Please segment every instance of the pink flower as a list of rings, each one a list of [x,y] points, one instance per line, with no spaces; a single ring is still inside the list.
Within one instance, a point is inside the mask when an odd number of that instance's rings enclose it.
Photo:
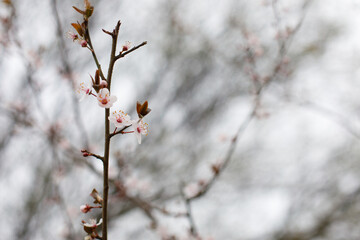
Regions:
[[[68,38],[73,39],[71,40],[75,41],[79,39],[79,36],[76,34],[70,31],[69,31],[66,33]]]
[[[108,108],[112,107],[113,103],[117,100],[117,97],[115,96],[110,96],[109,90],[106,88],[104,88],[100,90],[97,97],[99,106],[104,108]]]
[[[139,144],[141,144],[141,135],[146,135],[147,137],[148,131],[148,124],[143,122],[141,118],[140,120],[136,121],[133,121],[132,125],[134,129],[134,132],[137,138]]]
[[[111,117],[110,115],[108,119],[113,123],[114,123],[115,127],[120,128],[122,128],[126,126],[130,126],[132,123],[129,116],[127,114],[120,110],[119,112],[115,111],[111,114],[113,115]]]
[[[67,37],[73,40],[74,43],[75,41],[83,47],[87,47],[88,44],[86,40],[82,37],[77,34],[70,31],[69,31],[65,34],[67,34]]]
[[[81,205],[80,208],[81,212],[85,213],[89,212],[92,208],[90,205],[86,204],[85,205]]]
[[[88,82],[81,82],[79,86],[78,87],[77,91],[80,96],[80,99],[78,100],[82,101],[86,96],[91,94],[92,92],[92,82],[90,81],[86,81]]]

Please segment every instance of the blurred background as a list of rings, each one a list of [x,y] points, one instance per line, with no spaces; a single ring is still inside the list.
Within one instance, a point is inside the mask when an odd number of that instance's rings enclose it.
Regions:
[[[152,111],[144,120],[149,124],[149,132],[140,146],[132,134],[118,135],[111,140],[111,171],[109,239],[124,239],[283,240],[360,239],[360,146],[359,47],[360,2],[353,0],[293,0],[221,0],[140,0],[104,1],[90,0],[96,9],[89,23],[92,41],[103,69],[107,72],[111,40],[101,29],[112,30],[120,19],[122,23],[118,43],[120,48],[128,40],[134,46],[148,40],[147,45],[119,60],[113,74],[112,93],[119,98],[113,108],[125,111],[135,119],[135,102],[147,100]],[[80,205],[93,202],[89,195],[94,187],[102,193],[102,165],[96,158],[83,158],[80,151],[85,148],[102,155],[104,142],[104,112],[90,96],[80,103],[75,90],[79,82],[89,80],[97,69],[90,52],[65,36],[72,23],[83,19],[71,6],[83,7],[83,1],[4,0],[0,6],[0,200],[0,239],[84,239],[81,221],[93,217],[99,219],[102,213],[97,208],[86,214],[80,212]],[[197,198],[191,199],[205,187],[207,191]]]

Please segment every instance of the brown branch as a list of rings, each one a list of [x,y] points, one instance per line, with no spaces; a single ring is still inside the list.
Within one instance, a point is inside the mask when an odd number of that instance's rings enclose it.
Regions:
[[[110,114],[110,110],[108,107],[105,111],[105,144],[104,148],[103,169],[103,200],[104,198],[102,209],[102,216],[103,220],[102,229],[102,236],[103,240],[107,240],[108,212],[108,203],[109,181],[108,173],[109,169],[109,163],[110,141],[110,123],[108,118]],[[115,56],[117,41],[118,34],[121,24],[119,20],[113,32],[112,39],[112,47],[109,66],[107,77],[108,87],[109,91],[110,91],[112,75],[115,62],[116,61]]]
[[[330,119],[341,127],[349,133],[354,137],[358,139],[360,139],[360,133],[355,127],[353,123],[346,117],[339,113],[327,108],[313,102],[307,100],[303,101],[296,101],[295,99],[294,103],[302,107],[305,107],[318,113],[329,117]]]
[[[73,89],[76,89],[74,77],[73,79],[73,70],[70,63],[67,53],[67,50],[66,45],[64,39],[64,35],[62,29],[63,29],[57,7],[57,1],[55,0],[56,1],[52,1],[52,7],[56,23],[57,36],[59,40],[59,46],[60,56],[64,70],[66,74],[71,82]],[[79,106],[79,102],[76,96],[75,97],[75,92],[74,90],[72,94],[73,112],[75,117],[75,122],[79,130],[83,140],[83,145],[87,148],[89,144],[87,143],[89,142],[88,138],[83,122],[82,117],[80,114]]]
[[[90,152],[89,151],[84,149],[85,150],[81,150],[81,153],[82,151],[84,157],[87,157],[92,156],[102,161],[104,161],[104,157],[101,156]]]
[[[360,186],[354,192],[344,197],[337,203],[326,213],[322,216],[319,219],[314,225],[313,227],[307,230],[303,231],[294,232],[288,231],[280,231],[275,234],[274,235],[273,239],[280,240],[309,240],[314,239],[317,237],[324,237],[327,231],[335,221],[341,218],[341,216],[358,202],[357,199],[360,195]]]
[[[248,115],[242,123],[234,136],[226,153],[225,158],[222,164],[218,165],[213,165],[213,170],[214,174],[208,182],[201,186],[201,190],[193,196],[189,197],[184,197],[185,204],[187,209],[187,218],[190,225],[190,229],[192,234],[198,234],[196,230],[194,221],[191,210],[191,203],[192,201],[205,195],[206,194],[229,163],[234,153],[236,146],[237,142],[249,125],[252,120],[256,115],[258,106],[260,105],[260,98],[265,88],[278,77],[283,63],[283,59],[284,59],[289,49],[292,40],[294,36],[299,30],[304,20],[304,15],[303,15],[289,37],[284,40],[279,40],[279,49],[278,54],[275,59],[277,59],[270,75],[267,80],[256,89],[255,95],[256,97],[252,111]],[[273,1],[273,7],[275,18],[278,18],[276,9],[275,5],[275,1]],[[303,7],[304,8],[308,6],[306,3]],[[255,66],[255,61],[252,65]],[[275,19],[278,21],[280,19]],[[277,22],[277,27],[279,24]],[[181,191],[182,195],[184,193]]]
[[[104,29],[102,29],[103,32],[111,36],[113,36],[113,33],[108,31]]]
[[[107,77],[108,87],[109,91],[110,91],[112,76],[114,65],[117,59],[116,58],[116,53],[117,41],[119,30],[122,22],[118,21],[116,26],[113,31],[111,37],[112,35],[112,46],[110,60]]]
[[[116,60],[123,57],[132,52],[143,46],[147,44],[147,41],[144,41],[144,42],[136,46],[125,52],[122,52],[114,58],[116,58]]]
[[[105,144],[104,148],[103,169],[103,197],[104,201],[102,207],[102,217],[103,221],[102,228],[102,236],[104,240],[107,240],[107,223],[108,225],[107,216],[108,202],[109,182],[108,172],[109,170],[109,160],[110,142],[109,133],[110,129],[109,122],[108,118],[110,113],[109,109],[105,109]]]
[[[93,58],[99,71],[101,79],[104,80],[106,80],[102,70],[101,68],[101,64],[99,62],[93,46],[92,44],[90,35],[88,27],[87,21],[85,22],[86,24],[85,39],[87,42],[91,51]]]
[[[231,142],[227,152],[226,153],[224,161],[214,173],[212,177],[204,187],[195,195],[185,199],[191,201],[195,199],[199,198],[206,194],[216,180],[227,166],[229,163],[235,150],[236,146],[237,143],[240,138],[249,125],[252,120],[255,116],[256,115],[257,105],[255,105],[252,110],[245,119],[242,123],[238,129]]]
[[[194,218],[192,212],[191,203],[192,199],[191,198],[187,198],[183,192],[182,190],[183,188],[182,186],[180,190],[181,196],[185,202],[186,212],[186,214],[185,215],[189,223],[190,227],[190,232],[192,236],[196,237],[198,236],[198,232],[197,228],[195,224]]]
[[[116,132],[109,134],[109,138],[110,138],[118,134],[124,134],[124,131],[131,126],[133,125],[128,125],[130,126],[126,126],[124,127],[120,130]]]

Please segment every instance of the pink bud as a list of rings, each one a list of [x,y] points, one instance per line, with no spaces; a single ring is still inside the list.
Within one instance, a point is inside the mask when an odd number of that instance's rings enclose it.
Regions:
[[[106,88],[108,84],[107,85],[107,81],[103,80],[100,82],[100,88]]]
[[[131,45],[132,44],[128,41],[126,41],[122,48],[123,53],[124,51],[128,51]]]
[[[84,151],[83,156],[86,157],[90,156],[90,154],[86,152],[85,153]]]
[[[87,41],[83,40],[82,41],[81,39],[80,44],[82,47],[87,47]]]
[[[83,205],[81,205],[80,208],[81,212],[86,213],[88,212],[93,208],[87,204]]]

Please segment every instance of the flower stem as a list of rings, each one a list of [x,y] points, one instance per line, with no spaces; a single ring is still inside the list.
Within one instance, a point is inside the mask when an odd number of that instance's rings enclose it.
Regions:
[[[107,220],[108,204],[109,180],[108,174],[109,168],[109,163],[110,141],[110,123],[109,121],[110,109],[106,107],[105,112],[105,139],[103,169],[103,201],[102,216],[103,220],[102,231],[102,240],[107,240],[108,218]],[[107,77],[108,87],[109,91],[110,91],[112,75],[114,66],[116,59],[115,57],[117,41],[118,33],[121,24],[119,20],[113,32],[112,37],[112,47]]]
[[[96,55],[94,48],[92,44],[89,31],[87,26],[86,25],[85,38],[88,43],[88,47],[91,51],[93,58],[96,64],[100,74],[100,77],[103,79],[101,80],[105,80],[105,78],[102,71],[101,66]],[[85,23],[87,24],[87,20]]]
[[[102,216],[103,221],[102,230],[102,238],[103,240],[107,240],[107,214],[108,202],[109,182],[108,176],[109,164],[110,141],[109,133],[110,129],[109,121],[108,118],[110,114],[110,110],[109,109],[105,109],[105,144],[104,151],[103,172],[103,195]]]

